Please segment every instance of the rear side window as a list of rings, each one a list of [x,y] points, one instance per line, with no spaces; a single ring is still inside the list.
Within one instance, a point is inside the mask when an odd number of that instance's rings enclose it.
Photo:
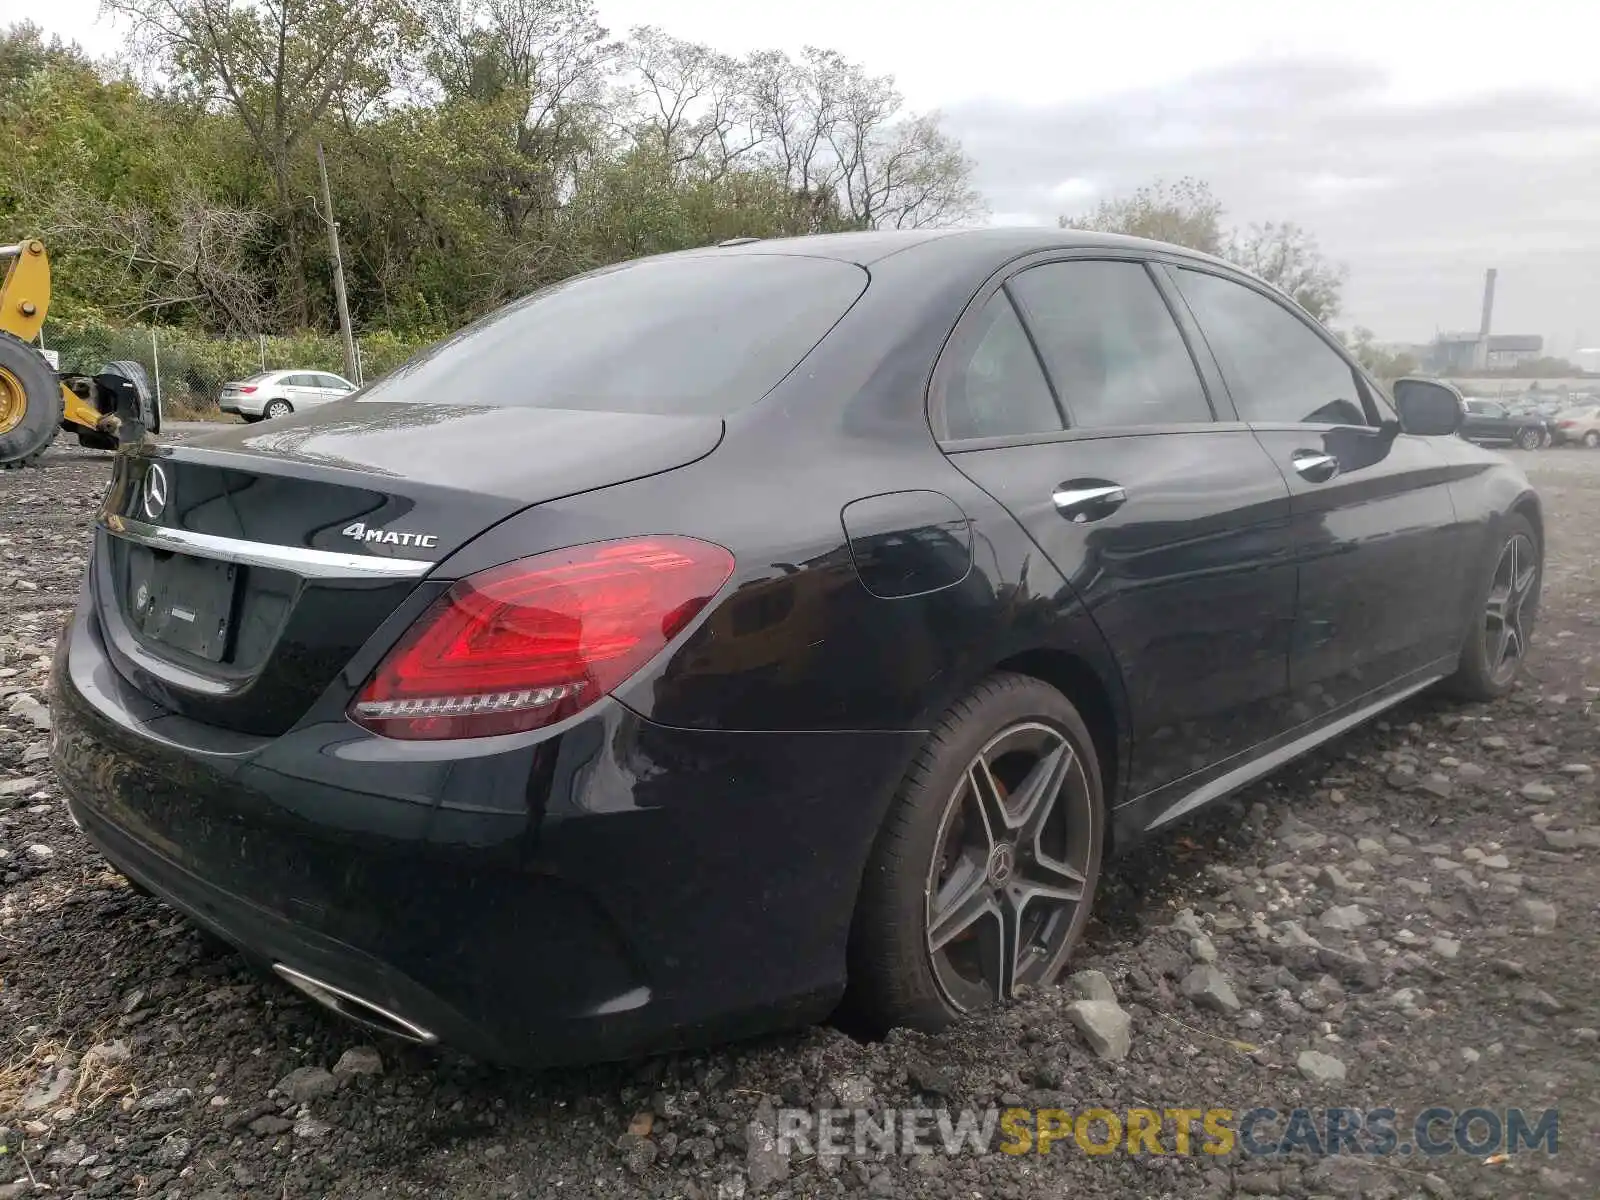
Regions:
[[[1182,268],[1172,271],[1181,292],[1218,361],[1241,418],[1258,423],[1369,424],[1352,367],[1299,318],[1280,303],[1252,289],[1218,276]]]
[[[499,310],[421,354],[366,390],[365,401],[603,410],[660,414],[722,414],[754,402],[770,390],[818,343],[864,291],[869,277],[859,265],[802,256],[754,254],[643,261],[554,285]]]
[[[944,413],[948,437],[955,439],[1029,435],[1061,431],[1063,423],[1038,358],[1008,296],[1002,291],[992,295],[980,312],[976,326],[958,350],[954,366],[944,386]]]
[[[1109,261],[1078,261],[1047,264],[1025,270],[1008,283],[1035,337],[1073,428],[1094,428],[1210,422],[1213,417],[1198,374],[1184,340],[1157,287],[1141,263]]]

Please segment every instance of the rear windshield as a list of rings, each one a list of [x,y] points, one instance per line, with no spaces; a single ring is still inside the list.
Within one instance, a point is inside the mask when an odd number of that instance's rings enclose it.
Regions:
[[[754,254],[643,261],[554,285],[495,312],[421,354],[367,389],[363,401],[605,410],[659,414],[722,414],[754,402],[770,390],[814,347],[864,291],[869,277],[859,265],[802,256]]]

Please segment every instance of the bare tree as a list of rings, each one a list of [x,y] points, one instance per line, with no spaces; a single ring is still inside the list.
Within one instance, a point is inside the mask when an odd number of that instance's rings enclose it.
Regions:
[[[1348,270],[1344,265],[1332,262],[1323,255],[1314,236],[1293,222],[1265,222],[1233,234],[1223,253],[1227,258],[1283,291],[1320,321],[1326,322],[1338,314]]]
[[[694,166],[700,175],[718,180],[740,160],[761,144],[764,139],[749,120],[752,108],[746,96],[745,71],[736,60],[701,44],[678,39],[653,26],[634,28],[624,49],[623,64],[631,77],[627,98],[638,119],[639,134],[674,170]]]
[[[261,213],[217,204],[192,185],[181,185],[170,212],[159,212],[134,204],[117,204],[73,187],[57,187],[52,193],[40,232],[45,237],[70,247],[75,258],[95,264],[99,294],[137,298],[110,304],[128,317],[174,318],[193,313],[206,327],[229,334],[256,333],[266,324],[261,297],[270,293],[253,262],[265,221]]]

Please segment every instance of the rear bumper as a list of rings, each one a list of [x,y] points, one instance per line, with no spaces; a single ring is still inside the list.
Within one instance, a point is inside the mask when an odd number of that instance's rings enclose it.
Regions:
[[[346,722],[318,722],[269,740],[228,733],[159,709],[117,674],[82,606],[57,650],[53,708],[56,765],[75,820],[115,866],[228,941],[375,1004],[477,1058],[531,1064],[602,1060],[736,1037],[822,1017],[843,990],[846,939],[860,873],[887,800],[921,736],[895,733],[715,733],[667,729],[610,700],[588,719],[556,735],[411,745],[374,737]]]
[[[242,415],[257,416],[262,415],[265,405],[261,402],[251,403],[241,399],[233,398],[219,400],[219,407],[220,411]]]

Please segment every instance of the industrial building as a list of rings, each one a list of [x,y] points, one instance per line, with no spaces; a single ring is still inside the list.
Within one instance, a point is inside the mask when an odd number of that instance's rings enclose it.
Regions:
[[[1480,326],[1477,332],[1440,333],[1429,347],[1426,365],[1428,369],[1444,373],[1487,370],[1492,371],[1511,370],[1543,358],[1543,338],[1539,335],[1495,335],[1491,332],[1497,273],[1497,269],[1489,268],[1486,273]]]

